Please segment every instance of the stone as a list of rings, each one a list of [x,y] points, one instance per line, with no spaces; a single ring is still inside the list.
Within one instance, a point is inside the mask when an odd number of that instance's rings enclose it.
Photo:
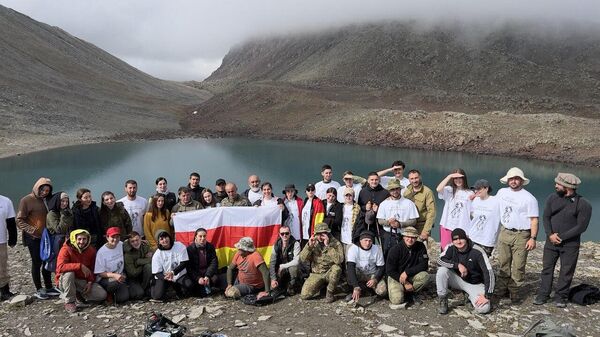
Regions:
[[[205,307],[203,306],[196,306],[191,309],[187,317],[193,320],[199,318],[205,311]]]
[[[520,337],[520,335],[516,335],[512,334],[499,332],[498,334],[497,332],[497,336],[500,337]]]
[[[467,320],[468,324],[472,327],[477,330],[484,330],[485,328],[485,326],[479,321],[475,319],[470,319],[472,320]]]
[[[386,324],[381,324],[376,328],[379,330],[385,333],[393,332],[393,331],[397,330],[397,328]]]
[[[422,326],[427,326],[430,324],[426,322],[411,321],[409,322],[412,324]]]
[[[391,304],[390,303],[389,308],[393,310],[406,309],[407,305],[407,304],[405,301],[404,303],[398,304]]]
[[[23,307],[33,302],[33,298],[31,296],[20,294],[22,295],[17,295],[10,299],[9,304],[10,306],[19,307]]]
[[[172,321],[177,324],[183,321],[186,317],[186,315],[184,314],[179,314],[181,315],[177,315],[172,318]]]
[[[437,331],[433,331],[429,332],[430,335],[435,336],[443,336],[443,334],[441,332]]]
[[[94,337],[94,335],[93,331],[87,331],[85,335],[82,337]]]
[[[247,323],[244,322],[240,320],[235,320],[234,325],[236,327],[240,327],[247,326]]]
[[[32,336],[32,334],[29,328],[30,327],[28,327],[24,329],[24,332],[25,336]]]
[[[473,316],[474,315],[469,312],[458,308],[454,308],[456,309],[453,309],[453,312],[459,316],[464,318],[468,318],[473,317]]]
[[[267,315],[263,315],[258,317],[258,321],[264,321],[268,320],[273,316]]]

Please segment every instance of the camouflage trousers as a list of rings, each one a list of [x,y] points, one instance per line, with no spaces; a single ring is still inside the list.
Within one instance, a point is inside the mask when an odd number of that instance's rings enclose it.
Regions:
[[[322,288],[326,285],[328,293],[333,293],[339,282],[342,272],[341,267],[337,265],[333,265],[326,273],[311,273],[304,283],[301,292],[301,298],[305,300],[318,296]]]
[[[399,281],[388,276],[388,290],[390,302],[393,304],[402,304],[405,300],[405,288]],[[423,271],[418,273],[412,277],[408,277],[408,281],[412,284],[414,288],[414,293],[418,292],[429,283],[430,277],[427,272]]]

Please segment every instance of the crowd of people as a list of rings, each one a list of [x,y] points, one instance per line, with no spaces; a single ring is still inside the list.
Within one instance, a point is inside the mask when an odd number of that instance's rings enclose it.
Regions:
[[[66,312],[74,312],[92,303],[121,303],[131,300],[163,301],[190,296],[205,297],[220,289],[229,299],[255,295],[257,299],[277,293],[292,296],[299,292],[303,301],[323,296],[326,302],[335,302],[337,293],[346,292],[345,300],[357,302],[362,298],[387,298],[392,305],[421,302],[420,291],[435,281],[440,314],[448,314],[448,294],[453,289],[463,291],[477,313],[490,313],[492,296],[507,297],[514,303],[520,303],[528,252],[536,248],[539,230],[538,201],[524,187],[530,182],[521,169],[514,167],[498,180],[506,186],[493,195],[492,185],[482,178],[470,187],[464,170],[456,169],[441,181],[434,191],[422,183],[420,171],[412,168],[404,178],[405,163],[396,160],[390,168],[371,172],[364,178],[346,170],[342,175],[343,184],[334,181],[331,165],[322,166],[320,182],[306,184],[302,199],[294,184],[285,185],[281,197],[276,196],[272,185],[253,174],[248,177],[248,189],[239,194],[236,184],[218,178],[213,191],[200,185],[200,174],[191,173],[188,185],[170,193],[165,177],[156,178],[156,193],[147,199],[137,195],[137,181],[125,181],[125,196],[117,200],[113,191],[102,192],[100,208],[92,198],[92,192],[84,187],[77,190],[73,205],[65,192],[55,192],[50,178],[40,178],[34,185],[31,193],[21,198],[16,214],[10,199],[0,196],[0,285],[2,301],[10,298],[7,246],[16,246],[18,228],[31,257],[31,275],[38,300],[62,295]],[[591,204],[576,193],[581,180],[571,173],[559,173],[555,179],[555,192],[547,198],[542,218],[545,235],[541,284],[533,302],[540,305],[548,302],[552,289],[554,269],[558,259],[561,264],[554,300],[556,306],[564,308],[577,262],[581,237],[591,219]],[[243,237],[235,244],[236,252],[226,270],[220,269],[215,247],[207,239],[208,230],[198,227],[189,246],[175,240],[173,221],[179,213],[216,207],[280,207],[282,222],[267,265],[251,237]],[[430,272],[428,245],[437,213],[435,192],[443,204],[439,226],[441,251],[434,277]],[[498,253],[495,271],[489,258],[494,250]]]

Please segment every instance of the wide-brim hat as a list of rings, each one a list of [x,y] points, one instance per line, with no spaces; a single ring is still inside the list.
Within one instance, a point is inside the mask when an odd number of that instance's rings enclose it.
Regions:
[[[403,228],[403,229],[400,235],[409,237],[418,238],[419,236],[419,234],[415,227],[410,226]]]
[[[520,177],[523,181],[523,185],[525,185],[529,184],[530,180],[524,176],[524,174],[522,170],[516,167],[514,167],[509,169],[505,176],[500,179],[501,184],[507,184],[508,180],[509,179],[515,177]]]
[[[288,191],[294,191],[295,194],[299,193],[298,192],[296,188],[295,189],[295,184],[286,184],[283,191],[281,192],[284,194]]]
[[[391,179],[388,183],[386,188],[388,191],[400,188],[401,189],[405,187],[400,183],[401,182],[397,179]]]
[[[330,233],[331,231],[329,227],[326,223],[322,222],[317,224],[316,223],[314,233],[317,234],[326,233]]]
[[[239,250],[241,250],[249,252],[254,252],[256,249],[254,245],[253,239],[250,237],[243,237],[235,244],[235,248]]]
[[[563,186],[568,188],[577,189],[578,185],[581,184],[581,180],[576,176],[574,174],[568,173],[558,173],[558,174],[554,181],[559,184]]]

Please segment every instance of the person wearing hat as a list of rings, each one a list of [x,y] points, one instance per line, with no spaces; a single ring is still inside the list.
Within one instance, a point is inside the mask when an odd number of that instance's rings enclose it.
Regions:
[[[342,273],[342,265],[344,261],[344,254],[343,247],[340,242],[331,235],[331,231],[326,223],[321,222],[315,225],[315,233],[310,238],[300,255],[300,261],[304,263],[311,263],[311,272],[304,284],[301,291],[301,299],[306,300],[318,296],[322,288],[326,285],[327,289],[325,301],[329,303],[334,302],[334,291],[338,284]]]
[[[466,292],[470,301],[472,304],[476,313],[483,314],[489,313],[491,309],[491,297],[494,291],[495,279],[493,269],[485,251],[470,240],[463,229],[458,228],[453,230],[451,234],[452,244],[447,246],[438,259],[438,269],[436,275],[437,294],[439,299],[439,314],[448,314],[448,301],[447,296],[449,288],[460,290]]]
[[[346,188],[350,188],[354,190],[354,201],[357,201],[359,193],[363,186],[366,182],[366,179],[362,177],[354,175],[352,171],[347,170],[343,174],[343,179],[344,185],[339,187],[337,190],[337,198],[338,202],[343,203],[345,202],[344,192]]]
[[[419,233],[413,226],[407,226],[402,231],[402,240],[396,245],[391,248],[387,256],[386,263],[386,269],[389,297],[391,303],[395,305],[404,303],[406,299],[405,295],[410,294],[409,300],[415,301],[415,294],[425,287],[430,279],[428,272],[429,259],[425,243],[418,241]]]
[[[485,251],[489,258],[496,244],[500,228],[499,209],[498,199],[490,194],[492,192],[492,188],[487,180],[483,179],[479,179],[473,187],[475,193],[472,195],[471,212],[471,221],[466,231],[470,239],[476,244],[482,247]]]
[[[310,183],[305,187],[306,198],[304,199],[301,214],[301,219],[300,223],[301,229],[300,231],[301,247],[303,247],[307,244],[309,240],[314,234],[315,225],[323,221],[325,209],[324,209],[322,201],[316,195],[316,188],[314,184]]]
[[[389,197],[380,204],[377,213],[377,220],[384,230],[382,248],[386,257],[390,248],[398,243],[399,233],[403,227],[414,226],[416,220],[419,216],[417,208],[413,202],[403,197],[401,192],[403,187],[399,180],[391,179],[387,186],[389,193]]]
[[[566,307],[571,283],[576,267],[580,248],[581,234],[587,230],[591,216],[592,208],[589,202],[577,193],[577,189],[582,182],[578,177],[570,173],[559,173],[555,179],[555,192],[548,197],[545,204],[543,216],[543,223],[547,238],[544,246],[543,257],[543,267],[541,273],[541,284],[534,301],[535,305],[541,305],[547,301],[551,292],[555,267],[558,259],[560,259],[560,270],[556,288],[554,301],[557,307]]]
[[[344,247],[344,251],[347,253],[354,241],[358,242],[360,240],[355,240],[355,234],[359,220],[361,211],[360,212],[360,207],[354,200],[355,190],[346,186],[342,192],[345,200],[341,207],[342,213],[342,222],[340,230],[340,240]]]
[[[374,212],[376,212],[379,205],[389,196],[389,192],[380,184],[380,178],[377,172],[370,172],[367,177],[367,183],[361,190],[358,197],[357,201],[363,212],[367,212],[367,203],[370,203]]]
[[[221,203],[221,201],[225,198],[227,198],[227,194],[225,190],[226,182],[224,179],[220,178],[216,180],[215,185],[215,192],[213,193],[213,197],[216,201],[217,203]]]
[[[360,235],[358,245],[354,244],[348,249],[346,266],[348,283],[353,289],[352,293],[346,297],[346,301],[352,300],[357,303],[362,293],[369,291],[373,291],[379,296],[384,297],[387,293],[387,288],[385,283],[382,279],[385,271],[385,264],[383,254],[380,246],[373,244],[374,238],[373,233],[364,230]]]
[[[129,289],[126,280],[126,276],[124,272],[124,265],[123,244],[120,240],[120,236],[121,232],[119,227],[109,227],[106,232],[106,242],[98,251],[96,255],[94,272],[97,276],[98,282],[106,291],[111,296],[114,303],[123,303],[129,300]]]
[[[257,300],[269,294],[271,282],[270,281],[269,271],[262,256],[256,251],[252,237],[243,237],[234,245],[237,250],[227,270],[227,286],[225,292],[225,296],[229,298],[237,299],[250,294],[257,294]],[[234,281],[234,274],[237,269],[237,276]]]
[[[52,271],[56,269],[56,258],[60,249],[66,240],[67,236],[74,224],[74,216],[72,211],[70,208],[70,203],[68,194],[64,192],[57,192],[52,196],[48,202],[48,211],[46,219],[46,228],[51,235],[52,245],[53,259],[45,262],[44,268]]]
[[[442,252],[448,244],[452,244],[451,235],[451,231],[456,228],[466,229],[470,221],[470,211],[471,201],[470,197],[473,193],[469,188],[466,172],[460,168],[455,169],[439,183],[435,190],[438,192],[438,198],[444,201],[444,205],[440,222],[440,248]]]
[[[521,303],[520,288],[524,283],[525,269],[528,252],[535,249],[538,230],[538,221],[539,213],[537,200],[532,194],[523,188],[530,182],[521,169],[513,166],[499,182],[509,186],[499,190],[496,196],[499,202],[500,219],[501,227],[496,248],[498,252],[498,276],[496,292],[499,297],[509,296],[513,304]]]
[[[163,302],[166,298],[167,289],[171,287],[175,290],[177,297],[187,296],[190,290],[193,286],[193,283],[187,274],[186,268],[189,258],[186,247],[183,243],[174,240],[170,232],[161,229],[156,232],[155,237],[158,244],[157,248],[152,257],[152,268],[153,280],[150,292],[152,301],[157,302]]]
[[[303,200],[299,197],[297,195],[298,192],[294,184],[287,184],[282,192],[284,196],[283,198],[285,207],[288,211],[288,216],[283,223],[287,224],[290,229],[292,236],[297,239],[301,242],[302,237],[301,230],[301,212],[304,205]]]
[[[321,169],[322,180],[315,183],[316,195],[319,199],[324,200],[326,197],[327,190],[332,187],[336,189],[342,186],[336,181],[332,180],[333,174],[332,168],[329,164],[324,164]]]

